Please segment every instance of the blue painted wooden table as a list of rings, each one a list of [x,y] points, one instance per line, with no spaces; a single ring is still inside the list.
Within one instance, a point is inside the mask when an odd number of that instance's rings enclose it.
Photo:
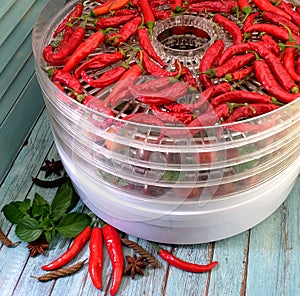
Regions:
[[[172,296],[195,295],[227,296],[232,295],[262,296],[266,295],[299,295],[300,287],[300,266],[299,262],[300,246],[300,232],[299,228],[300,210],[300,175],[296,184],[289,196],[279,209],[259,225],[245,232],[230,238],[208,244],[165,246],[177,256],[188,261],[204,263],[217,259],[220,263],[209,273],[195,274],[182,271],[174,268],[160,260],[162,267],[155,269],[147,266],[144,277],[137,275],[133,281],[129,276],[124,276],[118,295],[168,295]],[[30,277],[32,275],[40,275],[44,273],[40,267],[66,250],[71,241],[57,236],[54,242],[44,256],[30,257],[26,244],[22,243],[13,249],[0,245],[0,287],[1,295],[29,295],[33,296],[48,295],[109,295],[109,290],[111,278],[111,264],[105,248],[103,275],[104,288],[102,292],[97,290],[91,282],[86,265],[74,275],[53,281],[42,283]],[[8,173],[1,184],[0,191],[0,207],[9,202],[26,198],[32,198],[36,192],[50,201],[53,197],[56,189],[43,189],[34,185],[31,180],[31,176],[43,176],[44,172],[39,171],[45,159],[59,159],[52,137],[46,112],[44,111],[38,119],[26,143],[21,149]],[[12,241],[18,240],[15,234],[15,229],[0,212],[0,226]],[[135,240],[149,251],[155,254],[153,247],[147,242],[133,237],[129,238]],[[89,251],[87,247],[76,257],[75,262],[88,257]],[[124,248],[125,255],[131,253],[130,249]]]

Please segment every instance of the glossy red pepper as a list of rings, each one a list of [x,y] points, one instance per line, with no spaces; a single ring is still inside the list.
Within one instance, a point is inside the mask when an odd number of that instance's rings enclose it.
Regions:
[[[154,28],[155,22],[155,17],[151,7],[149,3],[150,0],[140,0],[139,3],[140,4],[141,12],[143,17],[144,23],[147,27],[149,29],[150,35],[151,36],[152,36],[153,26]]]
[[[123,8],[125,9],[119,9],[115,11],[114,12],[114,16],[120,16],[131,15],[135,15],[137,14],[137,10],[133,9],[127,9]]]
[[[180,123],[184,124],[188,124],[189,123],[193,120],[194,116],[192,113],[174,112],[170,112],[162,110],[161,107],[160,107],[156,105],[151,105],[150,108],[153,114],[162,120],[169,123],[180,124]]]
[[[205,72],[212,68],[215,64],[219,58],[223,51],[225,46],[223,40],[219,39],[217,39],[213,44],[209,46],[207,50],[205,52],[200,62],[199,68],[199,72]],[[202,85],[206,88],[212,86],[212,82],[211,81],[207,76],[206,74],[199,74],[199,80]]]
[[[246,18],[246,19],[243,24],[242,31],[244,31],[249,27],[253,25],[254,25],[255,18],[259,16],[260,14],[259,12],[255,12],[251,14]]]
[[[232,13],[237,7],[237,2],[228,0],[229,1],[202,1],[198,3],[194,3],[189,5],[188,7],[190,12],[205,12],[222,13],[220,12],[228,13]]]
[[[183,0],[173,0],[170,7],[171,11],[172,11],[176,13],[180,13],[182,10]]]
[[[252,12],[252,8],[248,0],[237,0],[237,5],[238,3],[239,8],[245,15],[245,17],[243,21],[244,22]]]
[[[83,11],[83,7],[82,3],[77,3],[73,9],[63,20],[58,26],[54,32],[53,34],[53,38],[54,38],[68,26],[68,24],[73,23],[81,16]]]
[[[199,89],[199,86],[196,79],[189,68],[185,66],[182,66],[182,74],[181,76],[183,81],[191,87],[196,88],[194,89]]]
[[[105,224],[102,229],[104,240],[106,245],[111,262],[112,266],[112,281],[110,289],[110,294],[115,296],[120,286],[123,275],[124,269],[124,257],[122,248],[122,244],[118,233],[116,229],[112,226],[108,224]]]
[[[273,13],[273,14],[282,16],[290,20],[291,20],[291,16],[282,10],[275,6],[270,2],[267,0],[252,0],[253,4],[264,12],[268,12]]]
[[[294,10],[294,8],[289,5],[289,3],[284,2],[286,1],[280,1],[277,6],[280,9],[289,15],[293,22],[294,23],[299,27],[300,25],[300,16],[298,12]]]
[[[250,51],[250,47],[249,43],[243,43],[239,44],[234,44],[226,48],[219,58],[218,63],[219,66],[222,65],[235,55],[242,54],[246,53],[249,49]],[[212,68],[211,66],[210,68]]]
[[[100,18],[97,20],[95,25],[98,30],[100,29],[113,28],[117,27],[124,24],[129,21],[136,17],[136,15],[134,14],[127,14],[129,15],[116,16],[110,17]]]
[[[64,85],[73,90],[78,94],[82,94],[83,92],[83,88],[80,82],[76,77],[71,74],[67,72],[63,72],[63,71],[57,68],[53,68],[48,71],[48,75],[53,82],[56,81]]]
[[[54,270],[62,267],[71,261],[82,249],[85,245],[89,239],[91,235],[91,227],[87,226],[82,232],[78,234],[69,248],[62,255],[52,262],[46,265],[42,266],[42,270],[49,271]]]
[[[265,33],[261,36],[261,39],[264,43],[265,41],[265,47],[266,47],[274,53],[275,55],[280,56],[281,56],[281,51],[279,46],[277,42],[272,38],[273,37]]]
[[[145,27],[143,27],[139,29],[138,32],[139,43],[142,49],[153,59],[163,67],[166,67],[167,65],[160,57],[156,52],[153,47],[147,30]]]
[[[250,66],[243,68],[234,72],[226,74],[224,77],[224,80],[227,81],[239,81],[245,78],[250,75],[253,71],[253,66]]]
[[[156,20],[164,20],[170,18],[172,14],[170,10],[163,10],[162,8],[162,10],[154,8],[153,9],[153,13],[155,17]]]
[[[79,78],[81,76],[81,72],[84,70],[91,69],[100,69],[104,67],[106,67],[115,63],[122,60],[124,57],[123,53],[121,51],[117,51],[113,53],[100,53],[96,55],[84,62],[75,69],[74,73],[75,77]]]
[[[52,45],[47,45],[43,50],[42,54],[45,61],[52,66],[60,66],[64,65],[67,59],[67,57],[62,58],[61,60],[57,59],[53,59],[53,56],[54,54]]]
[[[73,32],[73,27],[68,25],[67,25],[65,29],[64,30],[63,37],[59,44],[55,49],[55,51],[58,51],[65,46],[65,45],[68,41],[71,36],[72,36]]]
[[[220,14],[216,14],[213,18],[214,22],[218,23],[218,24],[231,34],[234,44],[239,44],[243,42],[243,35],[240,28],[236,23]]]
[[[255,54],[250,52],[243,55],[238,55],[233,57],[223,64],[219,66],[206,71],[206,75],[210,77],[216,77],[220,78],[225,76],[226,74],[231,73],[240,69],[245,66],[250,64],[251,62],[255,60]]]
[[[122,75],[126,72],[126,68],[123,66],[118,66],[103,73],[99,78],[95,79],[94,79],[84,71],[81,71],[81,76],[84,81],[88,84],[93,87],[100,88],[104,88],[114,83],[120,79]]]
[[[286,46],[283,53],[283,64],[285,68],[294,81],[300,82],[300,76],[297,72],[296,74],[295,65],[296,46],[295,42],[291,41],[286,43]]]
[[[292,94],[284,90],[277,81],[273,75],[273,74],[269,66],[266,61],[262,60],[256,60],[254,63],[254,70],[258,81],[267,91],[270,95],[275,97],[278,101],[285,103],[287,103],[291,102],[300,96],[297,94]]]
[[[290,92],[295,93],[299,92],[299,88],[291,77],[288,73],[285,68],[282,64],[279,58],[268,49],[264,46],[255,42],[250,42],[250,45],[253,51],[254,51],[262,57],[268,64],[270,68],[279,82],[286,91]]]
[[[88,37],[85,41],[80,44],[77,48],[67,60],[62,70],[66,72],[69,72],[73,70],[79,63],[96,49],[105,39],[105,35],[103,31],[97,31]]]
[[[129,0],[111,0],[113,1],[108,1],[104,3],[99,5],[92,10],[92,13],[96,16],[100,16],[106,14],[107,14],[112,11],[115,11],[122,8],[127,4],[129,3]]]
[[[94,286],[98,289],[102,290],[102,277],[103,255],[103,238],[102,229],[99,227],[95,227],[92,229],[91,236],[89,246],[90,254],[88,264],[88,271]]]
[[[74,31],[71,36],[68,40],[64,45],[60,47],[60,50],[56,52],[52,52],[52,54],[47,54],[43,53],[43,56],[46,61],[51,65],[62,65],[65,63],[61,64],[58,62],[62,61],[66,62],[66,58],[75,51],[80,44],[81,44],[84,39],[85,34],[85,30],[83,27],[79,27],[74,30]]]
[[[134,88],[137,93],[141,92],[146,91],[156,92],[166,88],[176,81],[178,81],[177,80],[171,77],[161,77],[159,76],[141,83],[130,86],[130,88]]]

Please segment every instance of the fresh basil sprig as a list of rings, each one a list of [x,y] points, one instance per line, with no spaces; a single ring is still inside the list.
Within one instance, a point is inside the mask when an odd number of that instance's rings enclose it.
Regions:
[[[75,207],[79,200],[79,198],[74,189],[69,179],[56,192],[51,204],[47,200],[37,193],[35,195],[32,201],[28,199],[12,202],[4,206],[2,209],[3,214],[11,223],[16,224],[15,234],[24,242],[32,242],[41,237],[44,236],[48,243],[51,242],[57,233],[63,236],[72,238],[77,236],[83,229],[91,223],[91,219],[89,215],[77,212],[71,212]]]

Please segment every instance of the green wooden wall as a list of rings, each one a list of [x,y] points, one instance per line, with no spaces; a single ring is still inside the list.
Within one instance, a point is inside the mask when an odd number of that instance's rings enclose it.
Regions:
[[[29,132],[41,111],[44,105],[40,89],[37,82],[34,71],[34,60],[32,50],[32,39],[31,35],[34,24],[40,12],[48,0],[1,0],[0,11],[0,26],[1,30],[0,39],[0,181],[2,180],[20,148],[24,143]]]

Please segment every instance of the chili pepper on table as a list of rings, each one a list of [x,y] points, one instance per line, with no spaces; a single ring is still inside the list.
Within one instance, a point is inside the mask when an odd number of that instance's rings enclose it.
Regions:
[[[81,44],[84,39],[85,33],[85,28],[81,26],[75,29],[71,36],[66,43],[65,43],[63,47],[62,45],[59,51],[50,53],[51,54],[45,54],[43,51],[43,56],[46,61],[51,65],[62,65],[65,63],[61,64],[58,62],[62,61],[66,62],[66,58],[75,51],[77,47]]]
[[[270,68],[279,82],[286,91],[294,93],[298,93],[299,92],[299,88],[294,81],[290,76],[283,65],[281,63],[280,59],[268,49],[264,46],[261,44],[256,43],[258,42],[250,42],[251,49],[254,51],[264,59],[268,64]]]
[[[198,273],[205,272],[209,272],[214,267],[218,264],[218,261],[214,261],[210,263],[205,265],[192,263],[185,261],[182,260],[163,248],[161,248],[155,244],[153,244],[157,251],[159,256],[171,265],[175,267],[185,271]]]
[[[149,3],[149,0],[140,0],[139,2],[143,18],[145,24],[149,30],[150,34],[150,36],[152,36],[153,26],[154,28],[155,22],[155,17],[151,7]]]
[[[243,42],[243,35],[239,26],[234,22],[220,14],[216,14],[213,18],[213,21],[217,23],[227,31],[230,33],[233,39],[234,44],[238,44]]]
[[[124,58],[124,54],[121,51],[117,51],[113,53],[100,53],[96,55],[84,62],[76,68],[74,72],[74,76],[78,78],[81,76],[81,72],[84,70],[91,69],[100,69],[104,67],[106,67],[112,64],[122,60]]]
[[[140,64],[135,64],[129,68],[121,77],[114,87],[113,88],[110,94],[105,98],[104,102],[105,106],[111,105],[113,107],[117,106],[123,99],[126,95],[130,93],[129,86],[134,83],[137,78],[142,74],[142,68]]]
[[[84,81],[88,84],[93,87],[100,88],[104,88],[114,83],[120,79],[122,75],[126,72],[126,68],[123,65],[116,67],[102,73],[100,77],[95,79],[93,78],[84,71],[85,70],[81,71],[81,76]]]
[[[54,38],[68,26],[68,24],[70,24],[74,22],[80,17],[81,17],[83,10],[83,5],[80,1],[80,3],[77,3],[73,9],[63,20],[58,26],[54,32],[53,34],[53,38]]]
[[[105,40],[105,32],[101,30],[99,30],[91,35],[77,47],[77,48],[67,60],[62,70],[65,72],[69,72],[73,70],[78,64],[90,54]]]
[[[253,71],[253,66],[250,66],[243,68],[234,72],[226,74],[224,77],[224,80],[227,81],[239,81],[245,78],[250,75]]]
[[[124,7],[129,1],[130,0],[114,0],[110,1],[107,1],[106,3],[98,5],[97,7],[93,8],[92,13],[93,15],[98,16],[102,15],[107,14],[112,11],[115,11]]]
[[[238,3],[239,8],[245,15],[244,20],[243,18],[243,22],[245,21],[252,12],[252,8],[248,0],[237,0],[237,5]]]
[[[121,240],[117,231],[114,227],[108,224],[105,224],[102,229],[104,241],[106,245],[111,262],[112,266],[112,281],[110,289],[110,294],[114,296],[117,292],[120,286],[124,270],[124,259]]]
[[[96,226],[92,229],[89,246],[90,252],[90,254],[88,264],[88,271],[90,276],[93,283],[96,288],[101,290],[102,288],[102,276],[103,254],[103,237],[102,230],[100,227]]]
[[[118,46],[125,42],[137,32],[138,28],[141,24],[142,22],[142,18],[138,16],[125,23],[120,29],[119,32],[111,34],[108,36],[107,41],[108,42],[113,45]]]
[[[136,15],[134,14],[127,14],[129,15],[116,16],[99,18],[98,19],[95,24],[97,30],[109,28],[114,28],[120,26],[136,17]]]
[[[89,239],[91,235],[91,227],[87,226],[82,232],[78,234],[71,245],[62,255],[52,262],[46,265],[43,265],[42,268],[43,270],[48,271],[54,270],[59,268],[65,265],[71,261],[81,250]]]
[[[299,97],[299,95],[294,93],[293,94],[288,92],[284,90],[274,77],[272,72],[269,66],[265,60],[256,60],[254,63],[254,70],[258,81],[266,90],[270,95],[275,97],[278,101],[285,103],[287,103],[291,102],[297,98]]]
[[[205,1],[197,3],[190,4],[188,7],[190,12],[207,12],[220,13],[222,12],[227,13],[231,13],[238,7],[236,1],[232,1],[228,0],[229,1]]]
[[[212,68],[219,58],[223,51],[225,46],[223,41],[222,39],[218,39],[208,47],[203,56],[200,62],[199,68],[199,72],[205,72]],[[199,80],[202,85],[206,88],[211,86],[212,84],[211,80],[204,74],[200,74],[199,76]]]
[[[68,72],[65,72],[57,68],[51,68],[51,69],[47,71],[49,78],[54,82],[58,82],[68,87],[76,92],[76,93],[81,94],[83,93],[83,87],[79,80],[74,76]]]
[[[167,65],[160,57],[156,52],[153,47],[147,30],[145,27],[143,27],[139,29],[138,32],[139,43],[142,49],[153,59],[163,67],[166,67]]]
[[[285,12],[272,4],[272,3],[267,0],[252,0],[252,3],[258,8],[264,12],[268,12],[272,13],[276,15],[280,15],[290,20],[292,19],[290,15]]]
[[[208,70],[204,73],[210,77],[216,77],[220,78],[225,76],[226,74],[231,73],[242,68],[250,63],[255,60],[255,54],[251,52],[250,52],[243,55],[238,55],[233,57],[223,64],[214,68]]]
[[[295,70],[295,60],[296,50],[297,50],[295,46],[297,46],[295,42],[291,41],[286,43],[286,46],[283,53],[283,64],[285,68],[293,80],[297,82],[300,82],[300,76]]]

